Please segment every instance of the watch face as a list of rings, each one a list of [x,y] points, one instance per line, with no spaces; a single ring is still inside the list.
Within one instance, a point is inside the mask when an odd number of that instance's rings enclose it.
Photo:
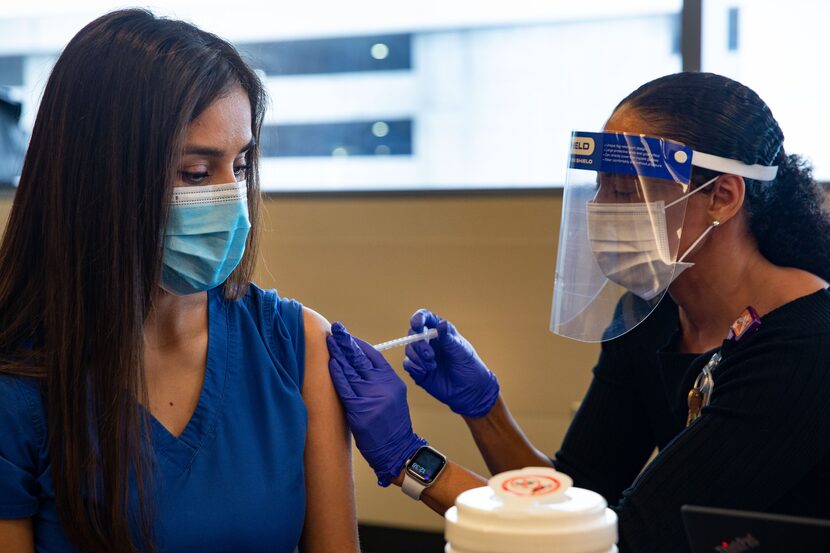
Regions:
[[[446,459],[440,454],[428,447],[425,447],[420,449],[412,459],[407,467],[407,472],[412,476],[426,484],[431,484],[447,463]]]

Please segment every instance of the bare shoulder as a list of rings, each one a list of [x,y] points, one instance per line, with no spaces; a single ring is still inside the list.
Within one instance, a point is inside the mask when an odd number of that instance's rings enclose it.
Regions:
[[[307,307],[303,306],[303,315],[306,339],[306,345],[321,343],[325,348],[325,338],[330,332],[331,325],[327,319],[317,312]]]
[[[303,307],[303,313],[305,332],[305,364],[306,368],[303,389],[303,394],[322,385],[330,386],[330,379],[328,371],[329,354],[326,344],[326,337],[330,332],[330,323],[321,315],[308,307]]]

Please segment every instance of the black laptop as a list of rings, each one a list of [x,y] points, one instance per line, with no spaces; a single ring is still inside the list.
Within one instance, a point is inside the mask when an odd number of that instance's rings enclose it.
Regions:
[[[685,527],[692,553],[796,553],[807,552],[826,553],[830,552],[830,521],[817,519],[762,513],[685,505],[681,509]]]

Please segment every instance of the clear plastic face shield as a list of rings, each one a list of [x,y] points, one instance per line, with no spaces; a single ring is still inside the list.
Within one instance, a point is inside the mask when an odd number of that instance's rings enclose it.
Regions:
[[[696,152],[680,143],[659,137],[613,132],[574,132],[563,199],[563,207],[550,328],[556,334],[586,342],[606,341],[621,336],[641,323],[659,304],[673,280],[692,265],[684,259],[703,239],[712,226],[681,252],[680,246],[688,196],[706,188],[707,183],[692,190],[691,182],[694,166],[756,178],[769,176],[774,167],[748,166],[740,162]]]

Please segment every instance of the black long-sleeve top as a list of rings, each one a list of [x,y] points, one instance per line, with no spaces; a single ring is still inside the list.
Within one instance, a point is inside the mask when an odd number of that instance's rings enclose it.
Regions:
[[[701,354],[675,353],[679,334],[677,307],[666,297],[646,321],[626,335],[603,344],[592,383],[554,461],[556,468],[572,477],[576,486],[591,489],[603,495],[619,515],[620,551],[641,553],[689,551],[680,513],[681,505],[690,504],[830,518],[830,292],[823,290],[790,302],[764,316],[759,330],[738,342],[724,341],[720,349],[723,359],[713,372],[715,383],[710,405],[702,410],[700,418],[686,429],[687,395],[694,381],[715,350]],[[660,453],[643,469],[655,447]]]

